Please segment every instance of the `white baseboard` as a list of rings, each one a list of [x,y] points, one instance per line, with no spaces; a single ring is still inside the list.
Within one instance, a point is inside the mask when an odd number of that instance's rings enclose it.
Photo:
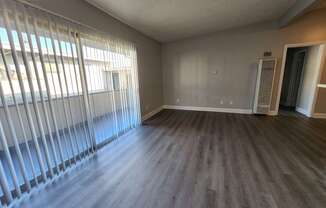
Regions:
[[[185,106],[168,105],[164,105],[163,108],[166,109],[184,110],[195,111],[199,111],[216,112],[230,113],[247,114],[252,114],[252,109],[241,109],[225,108],[221,108],[203,107]]]
[[[277,116],[278,115],[278,111],[274,110],[275,111],[271,111],[267,114],[270,116]]]
[[[314,113],[313,118],[315,118],[326,119],[326,113]]]
[[[296,107],[296,109],[295,110],[300,113],[308,117],[311,117],[310,113],[306,110],[300,107]]]
[[[156,114],[163,110],[163,106],[161,106],[159,107],[143,116],[142,117],[142,121],[144,121],[150,118]]]

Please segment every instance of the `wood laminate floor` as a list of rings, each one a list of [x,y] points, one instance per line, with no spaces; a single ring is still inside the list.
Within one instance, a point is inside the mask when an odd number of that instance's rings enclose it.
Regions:
[[[309,119],[293,114],[285,114],[275,117],[205,112],[199,112],[164,110],[140,127],[132,130],[117,140],[99,150],[97,155],[42,191],[23,203],[21,207],[58,207],[63,208],[68,207],[153,208],[188,207],[249,208],[326,208],[326,120]]]

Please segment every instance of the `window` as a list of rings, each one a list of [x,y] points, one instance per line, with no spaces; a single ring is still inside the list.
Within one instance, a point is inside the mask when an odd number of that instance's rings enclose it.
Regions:
[[[113,85],[113,89],[117,91],[118,89],[119,91],[119,73],[114,72],[113,74],[112,72]]]
[[[15,197],[20,197],[23,191],[28,191],[39,184],[55,177],[66,169],[96,152],[96,148],[107,143],[122,133],[140,123],[139,97],[136,52],[133,44],[117,39],[94,35],[93,31],[84,30],[80,31],[80,27],[57,18],[36,9],[30,8],[14,1],[4,1],[0,8],[0,141],[0,181],[1,189],[0,193],[1,203],[9,205]]]

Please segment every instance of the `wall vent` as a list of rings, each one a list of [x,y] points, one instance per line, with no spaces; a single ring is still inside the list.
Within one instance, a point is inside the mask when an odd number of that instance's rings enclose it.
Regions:
[[[275,58],[265,58],[259,60],[259,65],[258,69],[256,85],[256,89],[254,103],[254,107],[253,112],[256,114],[268,114],[270,111],[271,102],[275,72],[276,65],[277,61]]]

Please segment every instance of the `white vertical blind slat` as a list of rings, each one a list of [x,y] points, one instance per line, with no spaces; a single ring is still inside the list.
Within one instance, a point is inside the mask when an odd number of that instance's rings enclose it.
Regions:
[[[74,56],[78,57],[78,54],[75,54],[72,46],[75,45],[75,47],[77,50],[77,46],[76,43],[74,44],[72,41],[71,35],[74,34],[71,30],[70,26],[69,28],[69,34],[68,39],[70,46],[70,51],[73,58],[72,59],[74,73],[77,91],[78,95],[80,95],[79,98],[79,106],[82,119],[82,127],[84,132],[85,138],[85,142],[87,153],[90,154],[91,143],[90,140],[91,136],[89,132],[89,128],[86,128],[85,126],[87,122],[86,110],[86,106],[84,102],[83,103],[81,84],[82,81],[81,76],[78,76],[77,71],[78,68],[77,68]],[[77,60],[77,63],[79,67],[81,66],[78,62],[78,58]],[[78,77],[80,77],[80,83],[78,80]]]
[[[8,205],[12,200],[13,200],[12,195],[10,191],[7,179],[5,173],[2,163],[1,159],[0,162],[0,182],[2,190],[6,199]]]
[[[43,74],[45,85],[50,111],[52,118],[55,131],[57,138],[58,145],[59,149],[59,153],[63,169],[65,169],[65,162],[63,154],[62,146],[56,118],[54,111],[53,102],[47,75],[46,70],[43,53],[40,42],[38,32],[37,33],[36,19],[32,16],[33,27],[33,31],[35,35],[36,39],[36,43],[38,51],[41,67]],[[32,34],[28,31],[28,17],[26,13],[26,10],[24,8],[24,22],[28,38],[29,45],[31,52],[32,57],[35,70],[37,66],[35,59],[35,55],[34,48],[31,37]],[[47,121],[47,125],[50,126],[48,119]],[[44,103],[44,97],[43,100],[42,105],[46,105]],[[38,77],[38,83],[40,87],[39,79]],[[59,170],[57,166],[58,172]],[[51,130],[48,131],[51,132]]]
[[[41,141],[42,141],[45,154],[45,157],[48,168],[49,174],[52,178],[53,176],[53,170],[52,159],[51,159],[49,150],[43,125],[43,123],[38,105],[37,98],[35,93],[36,91],[32,82],[32,78],[30,66],[27,57],[25,49],[25,46],[20,29],[17,16],[14,11],[14,17],[15,29],[16,27],[19,42],[23,61],[24,64],[28,82],[34,110],[36,118],[36,122],[39,130],[41,134]],[[19,67],[20,67],[18,61],[16,66],[17,70],[17,73],[21,74]],[[8,33],[11,34],[8,36],[12,36],[12,33]],[[17,54],[15,53],[16,58],[17,60]]]
[[[104,84],[106,87],[106,89],[103,89],[106,91],[105,95],[106,95],[105,97],[108,104],[106,110],[107,110],[106,117],[110,122],[110,124],[112,120],[115,124],[115,119],[116,119],[114,115],[112,115],[112,111],[114,111],[113,106],[112,92],[108,83],[110,82],[108,79],[109,67],[109,63],[106,56],[105,50],[101,50],[101,53],[98,52],[97,56],[102,56],[104,61],[102,66],[103,68],[103,74],[105,74],[102,81],[107,83],[106,85]],[[115,135],[115,130],[113,130],[113,134],[109,136],[114,137]]]
[[[27,21],[25,14],[23,17],[24,18],[23,23],[24,21],[24,31],[26,31],[27,40],[29,47],[34,70],[34,73],[36,77],[37,85],[38,88],[41,101],[42,108],[45,118],[45,123],[48,130],[48,133],[50,141],[50,145],[54,159],[55,166],[58,172],[59,172],[59,167],[56,150],[52,134],[52,128],[50,124],[47,106],[46,106],[42,90],[42,87],[39,74],[38,69],[35,58],[33,46],[32,42],[26,21]],[[17,27],[17,31],[19,35],[19,40],[22,46],[21,46],[23,54],[27,63],[26,53],[24,43],[22,39],[21,30],[18,21],[18,15],[16,11],[17,10],[14,10],[15,16],[15,20]],[[28,70],[29,75],[31,69],[28,67],[25,69]],[[48,142],[44,141],[42,141],[46,143]],[[33,83],[30,84],[33,85]],[[33,90],[33,88],[30,89]],[[48,94],[47,97],[49,97]]]
[[[16,50],[12,34],[12,30],[9,27],[9,20],[5,5],[2,0],[2,5],[4,10],[3,14],[4,18],[4,25],[7,32],[9,42],[11,50],[10,49],[12,56],[13,60],[16,70],[19,84],[23,101],[27,116],[29,126],[30,126],[31,131],[34,143],[37,153],[38,160],[40,165],[42,175],[44,180],[47,178],[43,161],[41,154],[40,147],[37,138],[33,120],[31,114],[29,107],[29,104],[26,96],[25,89],[22,79],[19,62],[17,57]],[[16,184],[16,188],[16,192],[21,196],[21,192],[19,187],[18,189]],[[13,179],[15,184],[15,179]]]
[[[88,127],[89,125],[90,132],[91,138],[90,136],[91,142],[91,151],[94,152],[96,151],[96,142],[95,131],[92,112],[90,108],[90,97],[88,93],[89,89],[88,84],[86,78],[86,70],[84,57],[81,40],[76,38],[78,37],[74,33],[74,42],[77,48],[78,65],[79,65],[81,70],[80,71],[83,96],[85,107],[87,119]]]
[[[95,33],[68,21],[13,0],[0,0],[1,4],[0,9],[0,113],[4,115],[0,120],[0,154],[0,162],[0,183],[4,200],[2,200],[3,205],[12,203],[15,198],[20,198],[22,192],[28,191],[42,182],[47,182],[69,168],[82,161],[97,151],[98,148],[140,123],[140,117],[136,50],[134,45],[123,40]]]
[[[21,129],[25,145],[28,157],[29,162],[31,167],[32,174],[35,181],[36,185],[38,185],[38,182],[35,169],[34,162],[33,162],[31,153],[27,138],[26,131],[23,122],[22,116],[17,102],[15,93],[12,81],[10,77],[10,75],[6,58],[2,43],[2,39],[0,37],[0,48],[2,60],[4,65],[4,69],[9,83],[10,89],[10,94],[12,97],[13,102],[14,104],[15,110],[17,114],[19,124],[19,128]]]
[[[66,72],[67,70],[65,66],[66,65],[63,58],[62,42],[59,34],[57,25],[55,24],[54,23],[55,29],[55,33],[54,31],[59,47],[59,57],[60,57],[63,75],[63,81],[66,87],[67,95],[68,113],[68,120],[67,118],[68,126],[73,130],[71,131],[74,136],[71,139],[75,141],[74,143],[75,143],[77,151],[77,155],[76,158],[79,157],[80,159],[80,155],[81,153],[78,141],[77,142],[78,138],[76,131],[74,120],[72,113],[71,102],[70,94],[68,85]]]
[[[123,61],[122,60],[122,52],[120,46],[120,42],[118,42],[118,44],[116,46],[117,62],[119,67],[120,65],[121,69],[121,72],[118,73],[119,81],[119,88],[120,102],[122,117],[123,122],[122,123],[122,133],[126,131],[127,118],[126,117],[126,109],[124,97],[124,82],[122,74],[124,71],[123,67],[124,65]]]
[[[15,150],[18,158],[19,164],[27,190],[29,191],[31,188],[31,187],[27,174],[25,165],[22,154],[20,150],[20,149],[17,136],[15,129],[8,106],[7,102],[4,96],[4,92],[3,90],[2,83],[0,83],[0,97],[1,103],[4,108],[5,116],[7,120],[10,132],[13,139],[14,143]]]
[[[117,117],[116,106],[116,101],[114,88],[113,81],[113,74],[111,71],[110,76],[110,81],[109,79],[110,83],[109,84],[107,84],[111,86],[112,94],[112,98],[113,104],[112,108],[114,113],[115,132],[115,136],[117,137],[118,135],[119,129]],[[108,53],[107,61],[112,60],[113,56],[112,57],[112,53]],[[110,51],[109,48],[109,44],[106,44],[106,48],[108,52]],[[108,64],[110,65],[111,63],[109,62]]]
[[[83,140],[84,137],[79,138],[77,134],[76,127],[77,123],[74,122],[73,116],[71,110],[71,108],[72,110],[70,101],[69,99],[69,104],[70,112],[72,120],[72,124],[74,127],[74,131],[76,135],[75,134],[76,139],[75,141],[77,146],[77,148],[79,144],[78,139]],[[72,95],[74,90],[73,84],[74,85],[73,83],[75,83],[72,77],[72,67],[70,63],[69,59],[67,60],[69,76],[70,80],[66,80],[66,86],[68,82],[72,84]],[[84,142],[81,142],[80,149],[79,153],[80,157],[85,157],[84,150]],[[67,44],[65,43],[64,42],[64,47],[65,53],[69,54],[68,53]],[[83,127],[85,126],[79,128],[83,128],[85,137],[87,135],[85,130]],[[82,107],[80,102],[79,101],[79,107],[81,111],[82,109]],[[79,90],[75,90],[77,91],[77,95],[79,96]],[[78,84],[79,83],[76,83],[76,88]]]
[[[10,173],[12,177],[13,182],[15,187],[16,193],[19,196],[21,196],[21,191],[17,176],[16,170],[15,170],[12,158],[10,154],[10,153],[7,141],[6,142],[6,138],[3,127],[1,120],[0,122],[0,138],[5,156],[6,157],[9,168]]]
[[[45,49],[44,49],[46,52],[47,62],[49,65],[50,73],[52,81],[52,84],[55,96],[56,102],[59,103],[63,104],[63,110],[64,108],[63,100],[61,95],[61,91],[59,89],[59,94],[57,87],[55,83],[55,79],[57,78],[57,75],[55,75],[55,69],[57,69],[57,65],[54,66],[56,67],[52,67],[50,55],[49,45],[48,41],[46,41],[45,37],[47,37],[47,35],[44,31],[42,34],[45,40]],[[67,157],[68,166],[71,166],[72,162],[71,163],[71,158],[73,158],[74,152],[73,148],[69,148],[68,146],[70,145],[69,135],[66,135],[65,133],[65,129],[60,130],[62,131],[61,135],[63,142],[65,146],[65,150]],[[41,44],[39,42],[40,42],[38,37],[38,45],[39,44],[40,44],[39,48],[41,48]],[[54,57],[54,61],[56,62],[56,57]],[[34,20],[34,25],[36,24]],[[59,101],[61,100],[62,102]],[[71,157],[70,155],[71,152]]]
[[[52,26],[52,24],[50,20],[49,21],[48,19],[51,42],[54,58],[57,73],[57,77],[58,79],[60,92],[63,110],[64,114],[64,118],[66,126],[66,127],[68,130],[68,137],[70,146],[73,156],[73,161],[76,162],[77,162],[77,157],[78,153],[75,153],[75,150],[73,142],[73,134],[71,128],[70,122],[68,116],[66,104],[67,104],[66,98],[64,94],[63,87],[62,79],[60,75],[60,70],[59,63],[57,59],[58,55],[59,57],[57,50],[56,51],[56,46]],[[60,45],[60,42],[57,43]]]

